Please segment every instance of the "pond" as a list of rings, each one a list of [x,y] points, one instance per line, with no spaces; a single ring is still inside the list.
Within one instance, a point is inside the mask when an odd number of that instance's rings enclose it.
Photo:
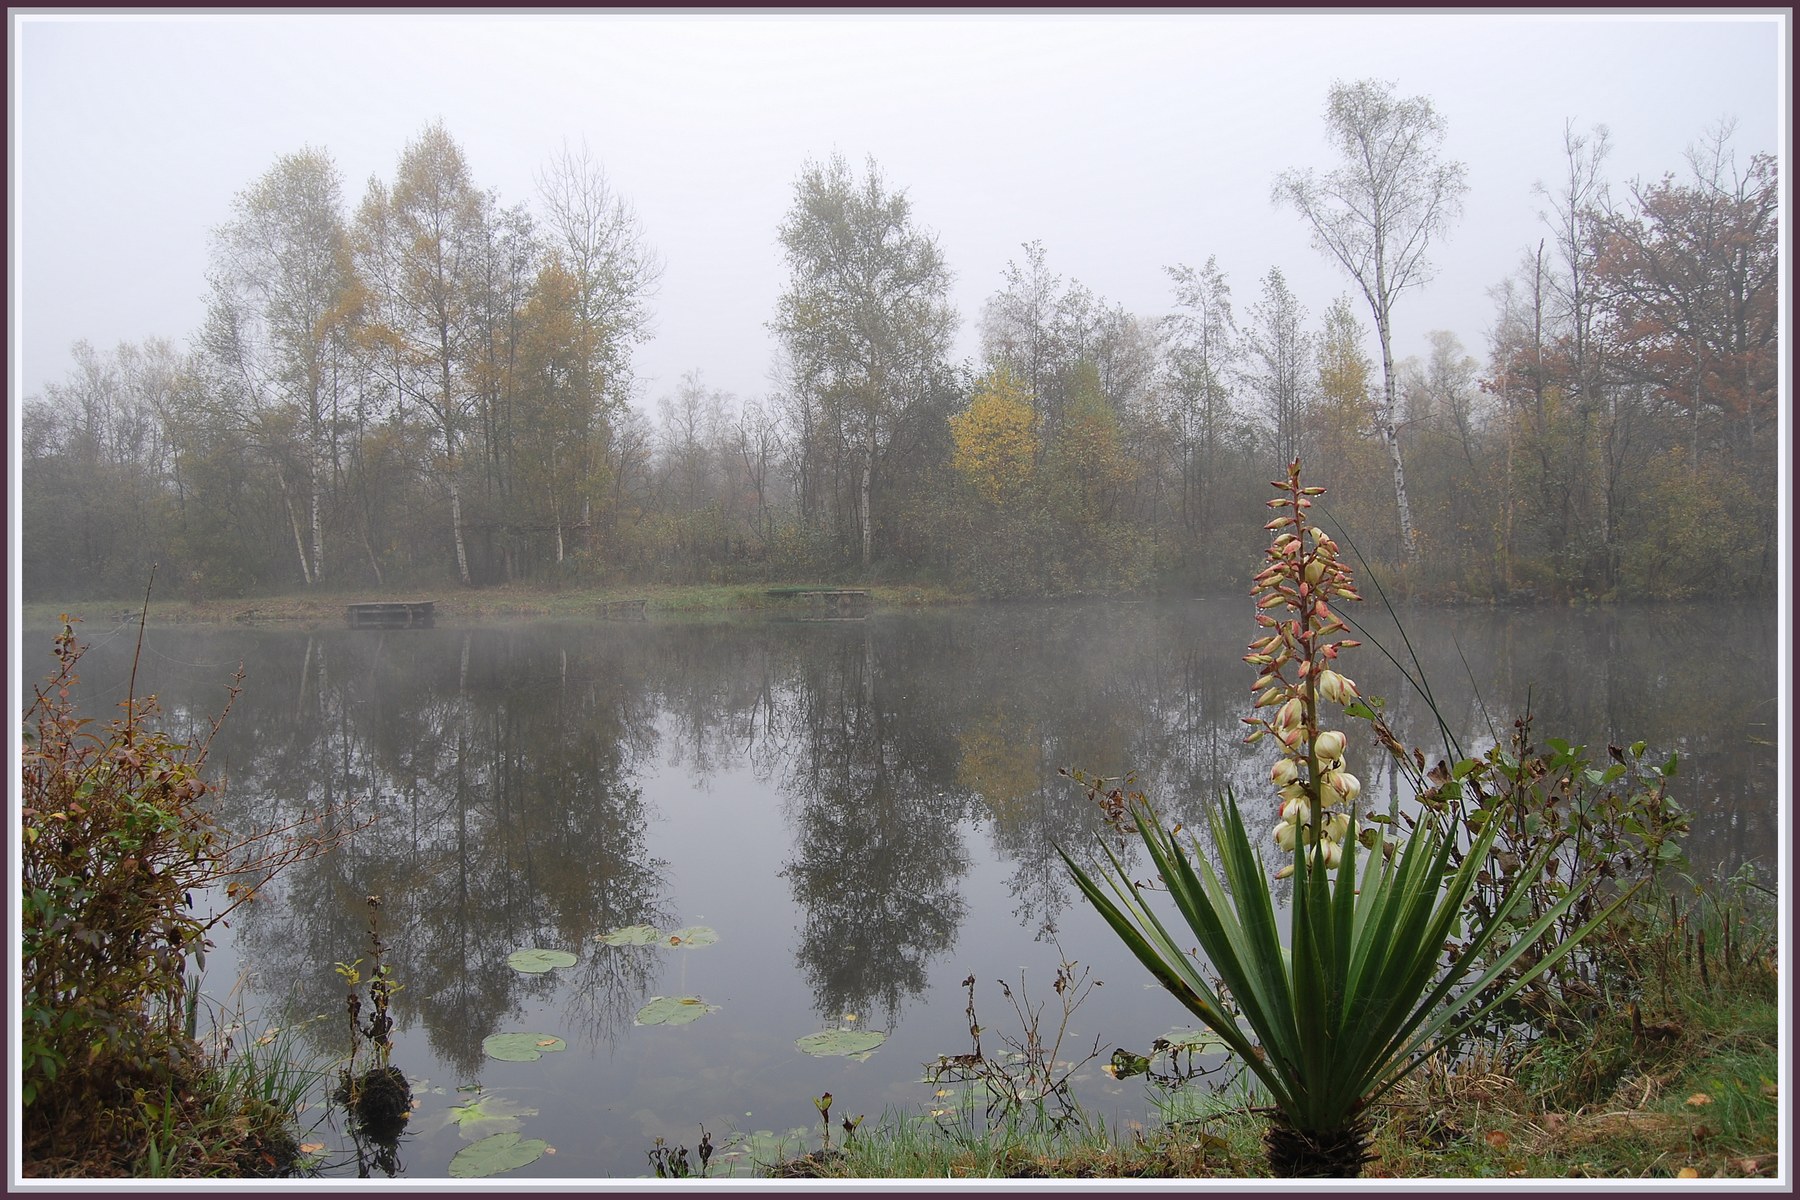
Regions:
[[[340,964],[368,958],[370,895],[396,980],[393,1062],[410,1076],[418,1103],[392,1160],[372,1165],[330,1121],[318,1130],[327,1174],[442,1178],[471,1137],[509,1126],[554,1150],[508,1173],[506,1182],[646,1176],[657,1138],[694,1150],[705,1129],[724,1164],[732,1136],[794,1131],[794,1151],[817,1146],[819,1096],[832,1093],[832,1120],[943,1106],[925,1064],[970,1050],[969,978],[989,1052],[1024,1031],[1014,1000],[1056,1033],[1063,1007],[1052,986],[1065,957],[1088,975],[1061,1051],[1077,1070],[1081,1103],[1115,1127],[1156,1120],[1141,1079],[1115,1080],[1101,1070],[1116,1046],[1144,1053],[1153,1039],[1191,1024],[1075,895],[1053,846],[1093,847],[1101,816],[1059,768],[1135,778],[1168,814],[1197,826],[1223,789],[1263,796],[1270,752],[1241,744],[1252,673],[1239,659],[1254,632],[1248,600],[959,607],[846,620],[561,621],[391,630],[151,627],[136,686],[160,695],[168,725],[201,729],[241,661],[244,688],[212,747],[221,818],[233,829],[271,826],[348,801],[362,820],[335,852],[294,867],[219,931],[203,977],[207,997],[257,1031],[281,1024],[321,1059],[348,1051]],[[1584,610],[1412,610],[1404,620],[1441,714],[1468,752],[1482,750],[1529,702],[1536,732],[1596,747],[1639,740],[1682,757],[1675,792],[1696,818],[1689,849],[1698,873],[1754,869],[1773,887],[1778,854],[1776,616],[1771,607]],[[81,691],[86,712],[105,716],[126,691],[136,627],[88,627]],[[1346,654],[1344,671],[1388,704],[1402,738],[1435,748],[1428,710],[1372,647]],[[809,1055],[798,1040],[828,1030],[873,1031],[886,1037],[863,1057]],[[483,1042],[505,1032],[561,1039],[556,1051],[529,1063],[491,1058]],[[1371,800],[1402,786],[1360,746],[1351,755]],[[508,956],[530,948],[564,951],[576,961],[545,971],[516,970]],[[50,666],[48,633],[25,632],[26,682]],[[476,1090],[505,1120],[484,1125],[452,1119]],[[598,938],[633,925],[657,930],[657,943],[609,945]],[[677,1021],[650,1022],[684,996]]]

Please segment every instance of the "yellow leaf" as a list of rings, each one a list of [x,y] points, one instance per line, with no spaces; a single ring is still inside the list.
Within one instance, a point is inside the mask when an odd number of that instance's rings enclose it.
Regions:
[[[1682,1179],[1697,1179],[1699,1176],[1698,1171],[1691,1167],[1684,1167],[1678,1172],[1676,1177]]]
[[[325,1149],[325,1144],[316,1142],[302,1143],[299,1147],[300,1152],[304,1154],[310,1154],[317,1153]]]
[[[557,1039],[553,1038],[543,1038],[537,1040],[536,1045],[543,1047],[555,1045]]]

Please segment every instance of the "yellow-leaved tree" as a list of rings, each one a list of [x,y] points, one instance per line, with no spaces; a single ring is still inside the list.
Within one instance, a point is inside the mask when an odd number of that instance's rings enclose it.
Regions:
[[[1019,497],[1033,479],[1039,447],[1034,413],[1025,387],[1009,369],[1000,366],[978,380],[968,408],[948,419],[954,442],[953,466],[991,504],[1003,507]]]

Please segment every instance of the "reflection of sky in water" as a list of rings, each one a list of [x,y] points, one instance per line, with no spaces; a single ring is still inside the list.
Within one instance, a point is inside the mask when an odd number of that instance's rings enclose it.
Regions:
[[[1059,766],[1115,775],[1134,769],[1168,814],[1198,826],[1210,798],[1229,784],[1256,810],[1270,755],[1241,746],[1248,604],[1224,601],[1166,605],[1017,606],[878,616],[865,623],[571,623],[397,632],[154,629],[150,633],[138,688],[159,691],[177,724],[217,709],[230,670],[245,661],[245,691],[218,738],[211,765],[232,779],[221,806],[244,822],[378,789],[381,820],[334,856],[301,866],[220,936],[206,976],[208,994],[224,999],[241,959],[255,969],[246,1007],[272,1006],[291,988],[304,1011],[331,1014],[307,1030],[317,1053],[343,1051],[342,992],[331,965],[366,953],[365,895],[386,894],[383,931],[401,982],[395,1062],[428,1083],[399,1156],[409,1177],[440,1177],[462,1141],[440,1123],[460,1084],[477,1083],[529,1108],[519,1131],[558,1150],[505,1180],[643,1175],[656,1136],[694,1148],[703,1124],[719,1147],[733,1131],[818,1129],[812,1098],[832,1091],[834,1119],[926,1104],[923,1064],[969,1049],[962,979],[973,973],[989,1052],[1018,1025],[997,981],[1020,987],[1056,1021],[1054,924],[1063,950],[1104,981],[1077,1014],[1066,1047],[1101,1053],[1080,1075],[1085,1101],[1109,1121],[1143,1116],[1141,1081],[1110,1082],[1099,1070],[1116,1045],[1139,1051],[1186,1019],[1068,887],[1051,845],[1091,846],[1094,814]],[[1529,683],[1541,738],[1566,732],[1595,746],[1636,737],[1684,753],[1677,793],[1697,811],[1696,858],[1730,865],[1775,843],[1773,741],[1773,622],[1767,612],[1419,612],[1406,618],[1443,712],[1469,753],[1490,743],[1480,712],[1522,704]],[[636,920],[716,928],[718,944],[694,950],[602,947],[593,935]],[[1365,691],[1386,695],[1401,733],[1422,741],[1424,709],[1371,650],[1346,663]],[[132,641],[99,635],[82,672],[96,713],[123,694]],[[867,1062],[805,1056],[793,1041],[835,1021],[890,1034]],[[482,1059],[480,1038],[507,1029],[564,1035],[569,1050],[526,1065]],[[682,1028],[632,1027],[631,1014],[652,995],[697,995],[722,1009]],[[541,977],[511,972],[505,954],[532,943],[578,951],[581,962]],[[1372,802],[1384,798],[1390,773],[1352,754]]]

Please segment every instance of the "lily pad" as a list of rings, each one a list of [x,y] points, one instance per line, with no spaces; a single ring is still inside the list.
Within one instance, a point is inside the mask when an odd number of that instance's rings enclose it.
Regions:
[[[460,1150],[449,1162],[448,1173],[451,1177],[469,1178],[490,1176],[521,1167],[535,1161],[548,1150],[548,1143],[542,1139],[521,1139],[517,1132],[501,1132],[481,1139]]]
[[[528,973],[542,973],[558,967],[572,966],[578,961],[577,956],[566,951],[534,948],[526,948],[513,952],[507,959],[508,965],[518,971]]]
[[[1187,1051],[1195,1053],[1206,1053],[1226,1050],[1228,1047],[1218,1035],[1207,1029],[1183,1029],[1171,1031],[1158,1040],[1167,1044],[1168,1049]]]
[[[690,926],[669,933],[664,940],[665,944],[672,947],[697,948],[715,944],[718,940],[718,934],[713,929],[703,926]]]
[[[803,1051],[814,1056],[841,1056],[863,1059],[885,1041],[886,1034],[869,1030],[831,1029],[804,1036],[796,1040],[796,1045]]]
[[[458,1125],[460,1136],[465,1140],[478,1140],[497,1133],[515,1131],[520,1127],[519,1117],[537,1115],[538,1109],[523,1106],[509,1098],[492,1095],[482,1095],[463,1105],[455,1105],[448,1108],[449,1119]]]
[[[539,1032],[511,1032],[491,1035],[484,1039],[483,1048],[487,1056],[503,1061],[535,1062],[543,1054],[566,1050],[566,1043],[562,1038]]]
[[[638,924],[620,928],[597,936],[597,940],[605,944],[614,946],[647,945],[663,941],[666,935],[654,926]]]
[[[651,998],[634,1016],[634,1025],[680,1025],[689,1023],[707,1014],[719,1011],[719,1006],[707,1004],[698,997],[667,997],[657,996]]]

